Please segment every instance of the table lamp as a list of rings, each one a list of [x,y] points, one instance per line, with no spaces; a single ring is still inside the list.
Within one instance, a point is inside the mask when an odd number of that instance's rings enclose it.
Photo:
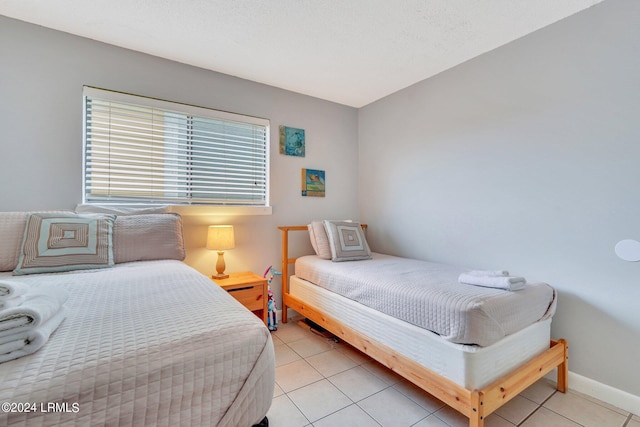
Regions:
[[[220,279],[229,278],[228,274],[224,274],[225,268],[224,251],[235,247],[233,226],[229,225],[211,225],[208,229],[207,243],[206,245],[207,249],[214,250],[218,252],[216,267],[217,274],[211,276],[214,279]]]

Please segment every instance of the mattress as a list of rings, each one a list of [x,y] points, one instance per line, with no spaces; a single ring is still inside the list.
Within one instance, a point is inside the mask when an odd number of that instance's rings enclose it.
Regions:
[[[470,390],[483,388],[527,361],[549,349],[551,318],[536,322],[515,333],[508,336],[489,346],[484,347],[452,343],[443,339],[434,333],[375,310],[301,279],[296,276],[290,276],[289,293],[328,316],[332,317],[378,342],[415,361],[436,373]]]
[[[30,412],[0,412],[0,425],[32,426],[69,425],[173,426],[178,425],[249,426],[259,422],[267,413],[273,396],[275,359],[270,333],[260,320],[209,279],[179,261],[146,261],[118,265],[108,269],[67,273],[31,275],[18,279],[34,286],[52,284],[68,290],[67,317],[43,348],[31,355],[0,364],[0,402],[36,404]],[[0,278],[7,278],[11,273],[0,273]]]
[[[458,276],[466,270],[453,266],[374,253],[371,260],[348,262],[334,262],[314,256],[303,256],[296,260],[295,268],[296,276],[388,315],[436,333],[445,340],[455,343],[488,346],[538,321],[552,316],[556,306],[555,290],[546,283],[528,283],[525,289],[514,292],[458,283]]]

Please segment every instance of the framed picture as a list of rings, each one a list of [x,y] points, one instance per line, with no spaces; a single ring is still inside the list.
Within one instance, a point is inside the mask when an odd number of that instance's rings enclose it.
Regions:
[[[311,197],[325,197],[325,170],[305,169],[303,167],[301,176],[302,178],[302,196]]]
[[[284,126],[279,126],[280,136],[280,154],[283,154],[291,156],[305,157],[305,133],[304,129],[301,129]]]

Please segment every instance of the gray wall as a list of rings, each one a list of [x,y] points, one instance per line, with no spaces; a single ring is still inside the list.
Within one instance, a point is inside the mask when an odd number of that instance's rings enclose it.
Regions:
[[[569,339],[571,371],[640,397],[640,309],[640,263],[627,263],[614,256],[614,245],[625,237],[640,240],[640,1],[610,0],[360,109],[359,117],[360,207],[362,220],[369,222],[368,241],[378,251],[457,264],[471,268],[506,269],[532,280],[548,281],[559,290],[559,304],[552,328],[553,337]]]
[[[273,216],[224,216],[207,215],[186,217],[187,262],[206,274],[213,272],[217,254],[205,249],[206,225],[228,223],[236,225],[236,249],[225,253],[228,271],[252,270],[260,274],[271,264],[280,269],[280,237],[277,225],[298,224],[327,217],[355,218],[357,214],[357,139],[357,110],[352,108],[100,43],[0,16],[0,211],[70,208],[81,202],[82,102],[82,85],[90,85],[271,119],[271,200]],[[307,142],[306,158],[280,155],[278,151],[278,125],[286,125],[305,129]],[[300,168],[325,169],[327,179],[326,198],[303,198],[300,194]]]

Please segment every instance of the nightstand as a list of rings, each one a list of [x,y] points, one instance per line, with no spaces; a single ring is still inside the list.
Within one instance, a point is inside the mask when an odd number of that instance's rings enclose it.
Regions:
[[[267,306],[268,300],[268,284],[267,279],[250,272],[241,272],[239,273],[230,273],[228,278],[222,279],[211,279],[218,285],[224,289],[244,306],[261,318],[266,326],[268,321],[268,310]]]

